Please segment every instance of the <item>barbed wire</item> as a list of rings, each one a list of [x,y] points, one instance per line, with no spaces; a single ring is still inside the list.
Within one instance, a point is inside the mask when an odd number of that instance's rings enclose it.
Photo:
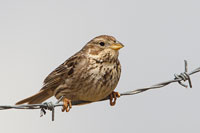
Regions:
[[[185,65],[185,72],[179,74],[174,74],[174,79],[167,81],[156,84],[149,87],[141,88],[132,91],[128,91],[126,92],[120,93],[120,96],[134,95],[149,90],[161,88],[168,85],[172,83],[176,83],[177,82],[182,86],[187,88],[188,86],[188,85],[187,85],[181,82],[189,81],[188,82],[190,89],[191,87],[192,89],[192,83],[190,77],[190,75],[192,75],[198,72],[200,72],[200,67],[199,67],[188,73],[188,65],[186,60],[184,61]],[[54,121],[55,111],[55,107],[63,106],[63,104],[59,102],[62,100],[62,96],[55,104],[51,102],[47,102],[40,104],[33,104],[15,105],[13,106],[5,105],[0,106],[0,110],[13,109],[41,109],[40,115],[41,117],[46,114],[46,110],[50,110],[52,113],[52,121]],[[72,101],[72,105],[80,105],[84,104],[93,103],[95,102],[83,101]],[[104,101],[109,99],[111,98],[107,97],[99,101],[95,101],[97,102]]]

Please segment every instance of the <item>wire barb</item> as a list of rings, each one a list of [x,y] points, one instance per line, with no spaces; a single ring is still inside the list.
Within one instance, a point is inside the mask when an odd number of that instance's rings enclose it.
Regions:
[[[200,72],[200,67],[197,68],[189,73],[188,72],[188,65],[186,60],[184,60],[185,66],[185,72],[179,74],[174,74],[175,78],[172,80],[168,80],[170,81],[163,82],[153,85],[149,87],[141,88],[131,91],[120,93],[121,98],[122,96],[133,95],[144,92],[145,91],[153,89],[161,88],[172,83],[178,82],[178,83],[184,87],[188,87],[187,85],[182,83],[183,82],[188,81],[189,87],[191,88],[192,88],[192,84],[190,76],[195,73]],[[3,106],[0,106],[0,110],[13,109],[40,109],[40,115],[41,117],[46,114],[46,110],[50,110],[52,113],[52,121],[54,121],[55,113],[55,107],[63,106],[63,104],[59,104],[59,102],[61,102],[63,98],[62,96],[54,105],[52,102],[47,102],[40,104],[33,104],[21,105],[11,106],[7,105]],[[91,103],[92,102],[86,101],[72,101],[72,105],[79,105]],[[96,102],[98,102],[102,101],[107,100],[110,98],[108,97],[105,98],[99,101]]]
[[[187,79],[190,87],[191,89],[192,87],[192,83],[191,82],[190,75],[186,72],[188,72],[188,65],[186,64],[188,64],[186,60],[184,60],[185,66],[185,72],[183,73],[178,74],[180,75],[174,74],[175,78],[175,81],[177,79],[181,81],[178,81],[179,84],[186,88],[189,87],[181,82],[182,81],[187,81]]]
[[[42,104],[45,105],[41,107],[40,116],[41,117],[45,115],[46,114],[46,110],[48,110],[52,111],[52,121],[54,121],[55,111],[54,104],[51,102],[46,102]]]

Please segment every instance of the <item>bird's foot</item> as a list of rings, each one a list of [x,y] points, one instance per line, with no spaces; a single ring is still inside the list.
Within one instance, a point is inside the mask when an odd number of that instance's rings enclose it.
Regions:
[[[116,104],[117,97],[118,99],[120,97],[120,93],[119,92],[115,92],[113,91],[110,95],[110,105],[113,106]]]
[[[72,105],[71,100],[67,99],[68,98],[63,98],[63,105],[62,112],[67,111],[65,112],[69,112],[72,107]]]

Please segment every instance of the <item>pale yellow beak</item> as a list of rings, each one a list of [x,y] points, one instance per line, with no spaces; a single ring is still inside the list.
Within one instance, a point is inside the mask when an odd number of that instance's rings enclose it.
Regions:
[[[124,45],[122,43],[119,42],[115,43],[114,43],[109,47],[114,50],[118,50],[124,47]]]

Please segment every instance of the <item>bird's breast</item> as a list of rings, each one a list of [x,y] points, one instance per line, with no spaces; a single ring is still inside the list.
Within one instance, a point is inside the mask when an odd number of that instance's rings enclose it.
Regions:
[[[88,65],[87,70],[84,74],[88,76],[83,78],[87,79],[84,84],[85,87],[81,90],[82,92],[80,96],[80,100],[93,101],[97,101],[102,99],[108,96],[116,87],[118,83],[120,76],[121,71],[121,67],[119,63],[115,62],[112,63],[108,62],[103,62],[99,63],[90,63],[92,64]]]

